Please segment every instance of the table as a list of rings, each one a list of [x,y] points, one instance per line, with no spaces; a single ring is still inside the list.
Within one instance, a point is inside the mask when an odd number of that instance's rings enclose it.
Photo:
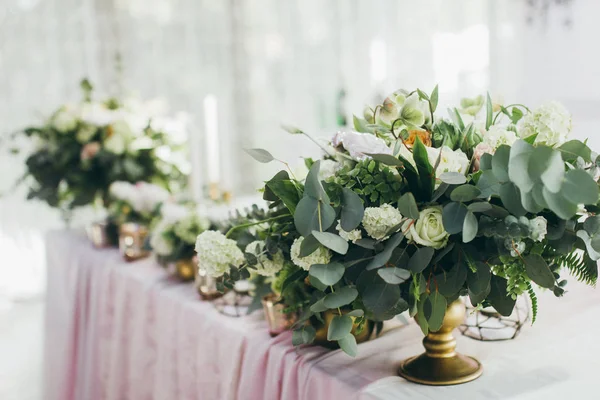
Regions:
[[[600,291],[570,282],[570,292],[562,299],[556,299],[549,293],[541,294],[539,321],[532,327],[527,327],[515,341],[484,343],[458,336],[459,350],[480,358],[485,368],[484,376],[475,382],[454,387],[434,388],[412,384],[394,375],[399,361],[422,351],[420,330],[414,323],[406,327],[392,324],[379,338],[359,345],[359,355],[354,360],[341,352],[310,345],[296,350],[292,345],[290,332],[270,338],[262,313],[236,318],[223,315],[209,302],[200,301],[192,284],[174,281],[151,258],[126,264],[115,249],[95,250],[83,235],[72,231],[52,231],[47,236],[48,278],[45,353],[45,400],[140,399],[428,399],[432,398],[547,399],[558,393],[578,394],[584,399],[596,385],[592,378],[600,369],[600,346],[597,339],[600,311]]]

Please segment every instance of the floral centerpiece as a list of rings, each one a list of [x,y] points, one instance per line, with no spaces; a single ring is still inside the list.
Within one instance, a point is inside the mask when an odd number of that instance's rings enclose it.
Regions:
[[[122,181],[118,181],[111,184],[109,191],[111,202],[109,209],[110,218],[118,225],[130,222],[150,226],[155,219],[160,215],[160,208],[163,203],[167,202],[171,196],[169,192],[160,186],[145,182],[138,182],[134,184]]]
[[[241,271],[264,268],[255,254],[274,260],[281,253],[280,270],[275,274],[284,303],[303,312],[292,336],[295,344],[311,343],[317,334],[313,321],[322,320],[325,313],[333,313],[326,339],[337,342],[346,353],[355,355],[358,349],[352,331],[357,321],[385,321],[407,310],[416,317],[424,334],[441,330],[449,337],[452,331],[443,330],[447,310],[455,311],[458,297],[467,295],[473,305],[494,307],[502,316],[511,314],[517,295],[531,295],[534,317],[538,309],[534,286],[549,289],[558,297],[565,293],[564,271],[589,284],[596,283],[600,244],[599,190],[597,181],[599,160],[584,142],[569,139],[572,118],[560,103],[550,103],[532,111],[524,105],[494,105],[489,98],[463,101],[460,108],[451,108],[449,120],[437,115],[438,87],[430,95],[422,91],[396,91],[376,107],[367,107],[362,118],[354,117],[354,130],[335,134],[323,160],[312,162],[306,179],[301,181],[282,170],[262,188],[270,209],[279,211],[257,222],[265,245],[243,250],[233,239],[209,230],[198,237],[198,255],[211,253],[199,264],[225,284],[242,275]],[[294,285],[307,285],[306,296],[291,304],[286,300],[286,289]],[[267,150],[254,149],[247,151],[261,163],[276,160]],[[323,179],[320,173],[326,163],[334,172]],[[297,128],[286,128],[291,134],[307,134]]]
[[[23,179],[29,187],[28,199],[35,198],[44,201],[51,206],[66,210],[91,204],[98,200],[104,200],[104,206],[108,205],[108,189],[113,182],[120,181],[134,182],[141,181],[153,182],[165,187],[184,184],[185,178],[176,159],[172,155],[176,149],[171,133],[182,128],[182,122],[163,116],[154,110],[151,102],[145,104],[129,99],[123,101],[113,98],[101,101],[92,100],[92,86],[85,80],[81,83],[85,99],[80,103],[61,106],[43,125],[24,128],[23,134],[34,141],[36,148],[26,159],[27,170]]]

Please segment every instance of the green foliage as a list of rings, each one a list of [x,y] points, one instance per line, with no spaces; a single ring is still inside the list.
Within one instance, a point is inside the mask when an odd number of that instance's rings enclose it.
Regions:
[[[527,287],[527,291],[531,302],[532,318],[532,326],[535,322],[537,317],[538,309],[538,302],[536,293],[534,291],[532,286],[530,282],[526,282]]]
[[[597,263],[585,256],[580,255],[578,252],[574,251],[570,253],[556,258],[555,262],[562,267],[568,269],[571,274],[578,280],[587,284],[595,286],[598,279],[598,268]]]

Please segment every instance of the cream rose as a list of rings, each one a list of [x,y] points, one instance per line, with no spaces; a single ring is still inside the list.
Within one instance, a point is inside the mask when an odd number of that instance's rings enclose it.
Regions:
[[[442,208],[437,206],[433,207],[430,207],[421,211],[418,219],[415,221],[410,220],[405,223],[403,228],[407,239],[423,246],[431,247],[435,249],[440,249],[446,246],[448,241],[449,235],[444,228],[442,220]]]

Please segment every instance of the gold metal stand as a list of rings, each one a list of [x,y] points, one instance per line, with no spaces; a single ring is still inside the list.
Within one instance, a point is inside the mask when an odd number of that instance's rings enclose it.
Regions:
[[[269,334],[274,337],[285,331],[289,330],[296,321],[298,316],[297,313],[284,313],[285,306],[281,303],[277,303],[277,297],[275,294],[271,294],[262,298],[262,305],[269,328]]]
[[[427,352],[403,361],[398,370],[398,374],[407,380],[421,384],[438,386],[459,384],[469,382],[478,378],[483,373],[483,368],[480,362],[474,358],[455,352],[456,342],[452,334],[453,330],[463,322],[466,314],[465,306],[459,299],[449,305],[440,330],[436,332],[430,332],[422,341]]]

